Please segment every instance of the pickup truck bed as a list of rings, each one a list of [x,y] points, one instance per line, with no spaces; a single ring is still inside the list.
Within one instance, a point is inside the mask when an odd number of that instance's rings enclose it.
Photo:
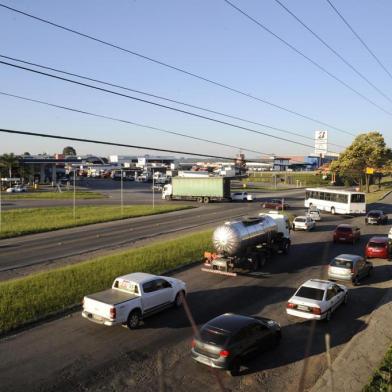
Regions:
[[[86,296],[89,299],[103,303],[109,305],[115,305],[134,299],[140,297],[137,295],[113,289],[109,289],[104,291],[93,294]]]

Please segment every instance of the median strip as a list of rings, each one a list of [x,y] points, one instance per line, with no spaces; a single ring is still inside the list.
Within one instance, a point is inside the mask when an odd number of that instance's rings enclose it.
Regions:
[[[211,230],[180,237],[174,240],[159,242],[155,244],[107,256],[101,257],[77,264],[0,283],[0,334],[3,335],[7,332],[38,321],[55,312],[67,311],[70,307],[77,305],[86,294],[99,291],[109,287],[116,276],[140,271],[155,274],[162,274],[166,271],[200,260],[204,250],[211,248]]]
[[[120,206],[106,205],[96,206],[92,205],[84,206],[77,206],[75,210],[75,214],[72,206],[60,207],[36,208],[23,208],[6,210],[2,212],[2,222],[0,234],[0,239],[14,237],[29,234],[49,231],[104,222],[158,214],[194,208],[191,206],[180,204],[175,205],[158,205],[154,208],[149,205],[141,205],[123,206],[122,212]]]

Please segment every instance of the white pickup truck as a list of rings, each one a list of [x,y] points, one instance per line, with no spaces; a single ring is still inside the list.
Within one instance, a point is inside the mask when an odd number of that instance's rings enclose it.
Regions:
[[[138,327],[141,319],[153,314],[170,306],[181,307],[186,291],[186,286],[184,282],[175,278],[153,275],[145,273],[133,273],[127,275],[121,276],[115,279],[111,289],[85,296],[83,302],[83,309],[82,316],[94,322],[110,326],[120,324],[127,325],[129,329],[134,329]]]

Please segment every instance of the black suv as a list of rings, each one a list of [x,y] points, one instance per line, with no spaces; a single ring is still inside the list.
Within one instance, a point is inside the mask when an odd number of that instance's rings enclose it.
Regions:
[[[198,362],[214,368],[227,370],[230,375],[234,376],[239,374],[242,360],[249,356],[262,350],[266,350],[279,343],[281,336],[281,329],[280,324],[267,318],[246,316],[229,313],[225,313],[207,322],[200,330],[200,335],[193,339],[191,352],[192,358]]]
[[[388,222],[388,215],[386,214],[381,210],[372,210],[368,212],[365,218],[365,224],[387,224]]]

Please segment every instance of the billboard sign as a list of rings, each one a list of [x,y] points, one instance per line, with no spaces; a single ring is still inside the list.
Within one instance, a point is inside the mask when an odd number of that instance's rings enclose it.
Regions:
[[[328,148],[328,131],[315,131],[315,152],[316,156],[321,154],[323,156],[327,154]]]

